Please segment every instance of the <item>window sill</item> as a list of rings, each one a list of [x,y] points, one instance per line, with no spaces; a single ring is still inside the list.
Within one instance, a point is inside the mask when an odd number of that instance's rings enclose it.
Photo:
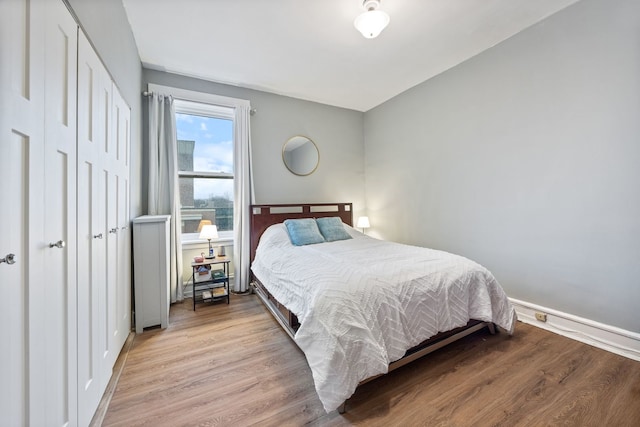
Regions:
[[[183,247],[187,247],[208,246],[208,240],[195,238],[183,237],[181,242]],[[222,245],[227,246],[232,246],[234,241],[232,237],[223,237],[216,239],[212,239],[211,242],[212,246],[218,246]]]

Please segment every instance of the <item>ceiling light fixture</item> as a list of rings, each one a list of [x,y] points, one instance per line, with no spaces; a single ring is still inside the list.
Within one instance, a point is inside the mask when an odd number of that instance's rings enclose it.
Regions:
[[[389,15],[383,11],[377,10],[380,4],[380,0],[363,0],[363,6],[367,11],[358,16],[354,21],[354,25],[363,36],[370,39],[377,37],[388,24],[390,20]]]

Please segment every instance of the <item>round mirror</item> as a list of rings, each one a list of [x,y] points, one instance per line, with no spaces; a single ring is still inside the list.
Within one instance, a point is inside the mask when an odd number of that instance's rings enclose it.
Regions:
[[[294,136],[284,144],[282,154],[284,163],[289,170],[296,175],[303,176],[309,175],[315,171],[319,162],[319,152],[314,142],[306,136]]]

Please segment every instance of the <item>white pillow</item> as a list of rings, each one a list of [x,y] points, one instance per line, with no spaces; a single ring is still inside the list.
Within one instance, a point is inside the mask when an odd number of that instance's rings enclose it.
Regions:
[[[283,223],[279,223],[270,226],[265,230],[261,237],[258,245],[258,249],[263,248],[267,250],[270,248],[277,248],[293,246],[289,238],[287,230]]]

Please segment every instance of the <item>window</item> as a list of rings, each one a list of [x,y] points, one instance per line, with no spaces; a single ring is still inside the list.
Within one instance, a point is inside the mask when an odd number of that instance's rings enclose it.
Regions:
[[[200,226],[204,224],[216,224],[220,237],[232,237],[234,220],[233,215],[234,193],[234,140],[234,112],[233,108],[175,99],[179,180],[183,238],[197,239]]]

